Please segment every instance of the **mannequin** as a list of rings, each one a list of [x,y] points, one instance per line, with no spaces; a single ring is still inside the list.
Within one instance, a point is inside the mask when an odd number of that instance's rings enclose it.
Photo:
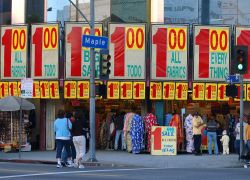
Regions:
[[[186,130],[186,150],[188,153],[192,153],[194,149],[193,133],[193,126],[192,121],[193,117],[190,113],[185,119],[184,126]]]

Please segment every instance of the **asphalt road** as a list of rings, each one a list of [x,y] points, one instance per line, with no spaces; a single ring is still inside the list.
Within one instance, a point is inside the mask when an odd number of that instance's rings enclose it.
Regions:
[[[203,169],[161,169],[157,168],[123,167],[94,167],[82,169],[70,168],[56,168],[55,165],[35,164],[6,163],[2,162],[4,163],[0,163],[0,179],[34,180],[32,179],[39,180],[47,180],[58,179],[62,180],[71,179],[75,180],[79,179],[84,180],[115,180],[119,179],[126,180],[130,179],[135,180],[164,180],[162,179],[179,180],[183,179],[192,180],[245,180],[250,179],[250,168],[246,169],[242,168],[212,169],[211,168]]]

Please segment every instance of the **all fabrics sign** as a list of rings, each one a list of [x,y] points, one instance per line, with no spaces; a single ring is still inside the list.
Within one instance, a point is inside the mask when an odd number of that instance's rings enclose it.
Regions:
[[[188,50],[188,27],[181,25],[152,25],[151,29],[152,33],[151,42],[151,52],[152,56],[151,67],[151,80],[187,80],[187,72]]]
[[[229,74],[230,52],[230,27],[226,26],[201,26],[195,25],[194,28],[194,80],[213,81],[225,81],[226,76]]]
[[[66,65],[66,79],[89,79],[90,77],[90,49],[85,47],[82,47],[82,35],[89,35],[90,33],[90,29],[88,24],[84,23],[66,23],[65,26],[65,43]],[[99,53],[95,53],[95,71],[96,77],[99,77],[99,63],[100,57]],[[102,24],[95,24],[95,36],[102,36]],[[94,49],[97,50],[99,49]]]
[[[34,79],[57,79],[58,77],[58,71],[59,49],[59,26],[58,22],[53,24],[32,24],[31,29],[31,77]]]
[[[248,73],[244,75],[243,74],[244,81],[250,81],[250,27],[240,27],[236,26],[235,29],[235,39],[236,45],[238,45],[247,46],[248,48]]]
[[[27,50],[28,44],[27,46],[28,39],[27,30],[27,26],[17,25],[19,26],[3,26],[1,27],[0,42],[1,47],[0,51],[1,57],[1,79],[21,79],[26,77],[27,61]]]
[[[146,47],[145,38],[146,35],[145,30],[145,24],[109,24],[109,40],[110,42],[109,47],[111,58],[111,68],[110,79],[145,79],[145,51]]]

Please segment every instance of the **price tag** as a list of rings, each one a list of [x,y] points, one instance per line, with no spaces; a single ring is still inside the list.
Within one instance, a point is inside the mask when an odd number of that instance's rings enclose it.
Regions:
[[[228,84],[218,84],[218,92],[217,97],[218,101],[228,101],[229,99],[230,98],[226,96],[226,85]]]
[[[64,86],[64,98],[67,99],[75,99],[76,97],[76,81],[65,81]]]
[[[145,99],[145,82],[133,82],[133,99]]]
[[[119,99],[119,88],[120,90],[119,86],[119,82],[114,82],[114,81],[112,82],[108,82],[107,85],[107,98],[110,99]]]
[[[247,86],[245,83],[243,86],[244,94],[243,102],[244,101],[246,101],[247,97],[246,99],[247,95]],[[238,89],[238,93],[240,96],[240,84],[236,84],[236,85]],[[240,101],[240,97],[236,97],[235,99],[234,97],[234,101]]]
[[[173,82],[164,82],[163,85],[163,99],[166,100],[174,100],[175,94],[175,83]]]
[[[250,101],[250,84],[247,84],[247,101]]]
[[[33,97],[34,99],[39,98],[40,98],[40,85],[39,81],[33,81]]]
[[[50,81],[50,98],[53,99],[60,99],[59,92],[59,85],[58,81]]]
[[[49,99],[50,97],[50,86],[49,81],[40,81],[40,95],[41,99]]]
[[[215,83],[206,83],[205,92],[205,100],[212,101],[218,100],[217,99],[217,84]]]
[[[193,94],[192,99],[195,100],[204,100],[204,85],[206,84],[202,83],[193,83]]]
[[[150,82],[150,99],[155,100],[163,99],[162,98],[162,83],[160,82]]]
[[[16,82],[9,82],[9,95],[12,96],[18,96],[18,83]]]
[[[0,82],[0,94],[1,98],[7,97],[9,94],[9,90],[8,92],[9,86],[8,82]]]
[[[18,97],[22,96],[21,95],[21,83],[22,82],[18,81],[18,90],[17,88],[18,92]]]
[[[178,100],[187,100],[188,92],[188,83],[176,83],[175,95],[175,99]]]
[[[123,99],[132,99],[132,82],[120,82],[120,93],[121,91],[120,98]]]
[[[77,98],[80,99],[89,99],[89,87],[90,89],[89,85],[90,87],[89,81],[78,81],[77,84]]]

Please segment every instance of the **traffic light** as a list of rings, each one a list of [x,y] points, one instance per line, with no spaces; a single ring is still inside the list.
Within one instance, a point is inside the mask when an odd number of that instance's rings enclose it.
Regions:
[[[106,99],[107,97],[107,86],[104,84],[97,83],[96,85],[95,83],[95,92],[96,90],[95,96],[97,97],[101,97],[102,99]]]
[[[110,62],[111,56],[109,54],[109,50],[105,49],[101,49],[103,50],[100,50],[100,79],[103,80],[107,80],[109,79],[109,75],[111,71],[110,70],[111,63]]]
[[[235,67],[235,69],[234,73],[239,74],[247,74],[248,68],[248,47],[246,46],[235,46],[234,53],[234,60],[236,63],[234,69]]]
[[[234,84],[230,84],[226,86],[226,96],[229,97],[237,97],[238,95],[238,87]]]

